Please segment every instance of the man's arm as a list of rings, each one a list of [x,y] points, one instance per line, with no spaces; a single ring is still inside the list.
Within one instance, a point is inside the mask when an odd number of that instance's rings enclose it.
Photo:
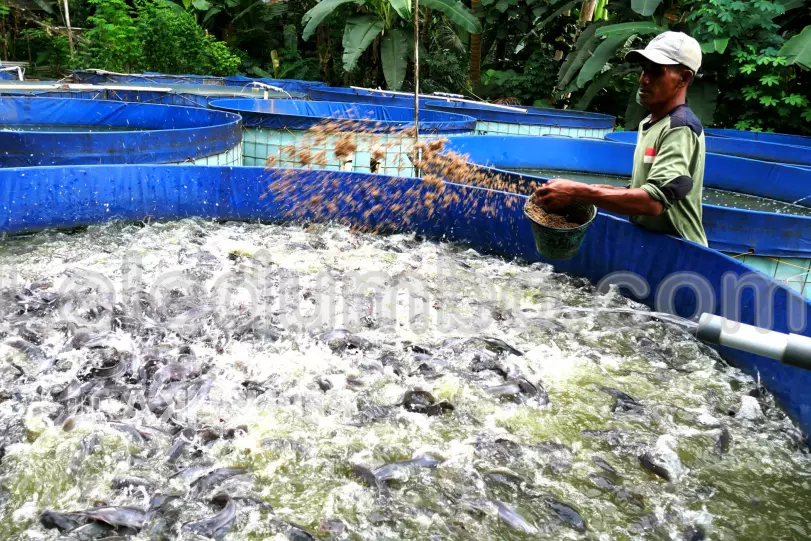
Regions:
[[[599,207],[610,212],[626,215],[634,215],[657,216],[661,215],[665,207],[661,202],[654,199],[649,193],[642,189],[632,189],[601,185],[591,185],[564,179],[553,179],[537,188],[532,197],[533,202],[551,211],[564,207],[576,199]]]

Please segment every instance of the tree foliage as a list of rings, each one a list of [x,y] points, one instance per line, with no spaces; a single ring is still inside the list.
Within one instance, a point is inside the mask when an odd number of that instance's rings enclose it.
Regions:
[[[615,115],[632,128],[641,112],[635,100],[638,76],[635,67],[622,60],[629,50],[643,47],[653,36],[668,29],[687,32],[700,42],[704,58],[701,75],[689,89],[688,100],[706,124],[747,129],[811,134],[811,2],[798,0],[447,0],[420,0],[418,19],[421,87],[426,90],[460,93],[512,103],[597,110]],[[415,57],[413,0],[69,0],[77,47],[73,59],[69,51],[60,1],[32,0],[39,9],[26,11],[0,1],[0,53],[4,59],[30,61],[33,71],[46,67],[56,74],[79,66],[121,71],[197,72],[222,75],[238,72],[252,75],[323,80],[331,84],[412,89]],[[469,70],[474,65],[481,78],[472,85]],[[471,64],[471,43],[475,43],[475,63]]]
[[[379,43],[379,55],[387,87],[398,91],[403,86],[409,60],[413,52],[412,36],[413,32],[412,7],[409,0],[321,0],[304,15],[301,22],[305,25],[301,36],[306,40],[311,37],[320,24],[343,6],[352,3],[359,5],[356,9],[359,13],[351,15],[346,19],[342,41],[343,51],[343,66],[346,71],[352,71],[356,66],[359,58],[374,43]],[[465,32],[479,32],[482,26],[472,12],[457,0],[422,0],[421,4],[425,10],[435,10],[443,14],[454,24]]]

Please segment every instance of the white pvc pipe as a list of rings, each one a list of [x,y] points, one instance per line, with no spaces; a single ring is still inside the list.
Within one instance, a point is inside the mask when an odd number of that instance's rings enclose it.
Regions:
[[[704,313],[699,320],[696,336],[703,341],[775,359],[790,365],[811,369],[811,338],[795,334],[786,334],[732,321],[714,314]]]
[[[11,71],[16,71],[18,76],[18,80],[23,81],[24,79],[22,68],[19,66],[9,66],[7,67],[0,67],[0,72]]]
[[[75,90],[123,90],[144,91],[167,92],[171,92],[174,90],[170,87],[148,87],[128,85],[104,85],[82,84],[76,84],[72,83],[66,85],[68,89]]]
[[[420,94],[420,97],[425,98],[457,102],[468,103],[480,106],[489,107],[514,112],[527,113],[527,109],[526,109],[503,105],[452,97],[449,95],[434,94],[430,95]],[[415,94],[403,92],[378,89],[373,89],[354,86],[349,87],[353,89],[377,93],[406,96],[412,97]]]

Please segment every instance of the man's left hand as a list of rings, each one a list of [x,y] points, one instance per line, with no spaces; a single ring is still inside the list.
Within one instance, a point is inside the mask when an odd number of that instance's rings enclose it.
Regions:
[[[572,203],[576,196],[577,191],[582,184],[568,179],[557,178],[550,180],[537,188],[531,197],[532,202],[551,212],[563,209]]]

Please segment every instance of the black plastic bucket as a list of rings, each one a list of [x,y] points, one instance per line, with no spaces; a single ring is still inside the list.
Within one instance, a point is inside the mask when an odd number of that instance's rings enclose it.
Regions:
[[[576,255],[579,250],[588,228],[597,216],[597,208],[593,205],[578,201],[574,201],[571,205],[556,213],[565,216],[570,222],[583,224],[575,228],[564,229],[554,228],[538,223],[527,214],[527,206],[530,202],[528,198],[524,208],[524,214],[531,221],[536,248],[543,257],[552,260],[561,260],[570,259]]]

